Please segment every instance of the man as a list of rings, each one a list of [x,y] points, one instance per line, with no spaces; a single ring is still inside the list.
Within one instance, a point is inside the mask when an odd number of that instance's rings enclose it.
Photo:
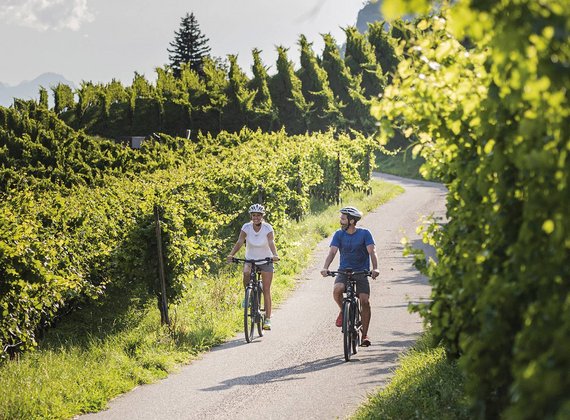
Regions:
[[[375,243],[371,233],[368,229],[357,227],[357,223],[362,217],[362,213],[354,207],[345,207],[340,210],[340,222],[341,228],[335,232],[331,242],[329,251],[320,274],[327,277],[328,269],[336,254],[340,249],[340,259],[339,270],[351,269],[355,271],[370,270],[370,261],[372,265],[372,279],[376,278],[379,274]],[[370,287],[367,275],[357,276],[357,285],[356,290],[361,303],[362,311],[362,339],[361,346],[370,346],[370,339],[367,334],[371,317],[371,312],[369,299]],[[340,274],[336,277],[333,290],[333,298],[341,310],[336,320],[336,327],[342,327],[342,300],[346,285],[347,276]]]

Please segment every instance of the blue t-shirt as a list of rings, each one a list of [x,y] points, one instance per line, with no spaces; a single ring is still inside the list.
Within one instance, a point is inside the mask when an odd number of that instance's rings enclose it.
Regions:
[[[370,260],[367,246],[375,244],[372,235],[368,229],[357,227],[354,233],[350,234],[341,229],[336,231],[331,241],[330,246],[334,246],[338,248],[340,252],[340,262],[339,269],[345,269],[350,268],[355,271],[366,270],[370,270]]]

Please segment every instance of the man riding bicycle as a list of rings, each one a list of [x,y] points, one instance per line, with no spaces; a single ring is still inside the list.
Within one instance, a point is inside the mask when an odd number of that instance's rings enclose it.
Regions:
[[[370,262],[372,262],[372,279],[376,278],[379,274],[375,243],[371,233],[368,229],[357,227],[357,223],[362,217],[362,212],[351,206],[340,209],[340,222],[341,228],[335,232],[330,244],[329,252],[325,260],[321,274],[327,276],[329,268],[338,250],[340,253],[340,259],[339,270],[351,269],[355,271],[370,271]],[[362,339],[361,346],[365,347],[370,346],[370,340],[367,334],[371,317],[371,312],[369,299],[370,287],[367,275],[359,275],[357,279],[356,288],[362,307]],[[339,274],[336,278],[333,290],[333,298],[341,310],[335,322],[337,327],[342,327],[342,307],[343,293],[346,287],[347,275]]]

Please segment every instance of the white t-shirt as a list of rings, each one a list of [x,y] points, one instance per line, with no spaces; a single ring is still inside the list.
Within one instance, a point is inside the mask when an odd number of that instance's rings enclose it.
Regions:
[[[245,232],[246,236],[246,246],[245,259],[261,259],[273,256],[272,252],[269,247],[268,234],[274,231],[273,230],[272,226],[266,222],[262,222],[259,232],[256,232],[253,227],[253,222],[248,222],[242,226],[241,230]]]

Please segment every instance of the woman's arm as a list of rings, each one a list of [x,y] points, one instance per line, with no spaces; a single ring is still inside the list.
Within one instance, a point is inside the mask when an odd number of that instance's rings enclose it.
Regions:
[[[273,261],[278,261],[279,259],[274,240],[274,232],[272,231],[270,232],[269,232],[267,236],[268,240],[268,244],[273,256]]]
[[[246,237],[246,233],[242,230],[241,229],[238,239],[229,255],[227,257],[227,261],[231,263],[231,260],[243,245],[245,242]]]

